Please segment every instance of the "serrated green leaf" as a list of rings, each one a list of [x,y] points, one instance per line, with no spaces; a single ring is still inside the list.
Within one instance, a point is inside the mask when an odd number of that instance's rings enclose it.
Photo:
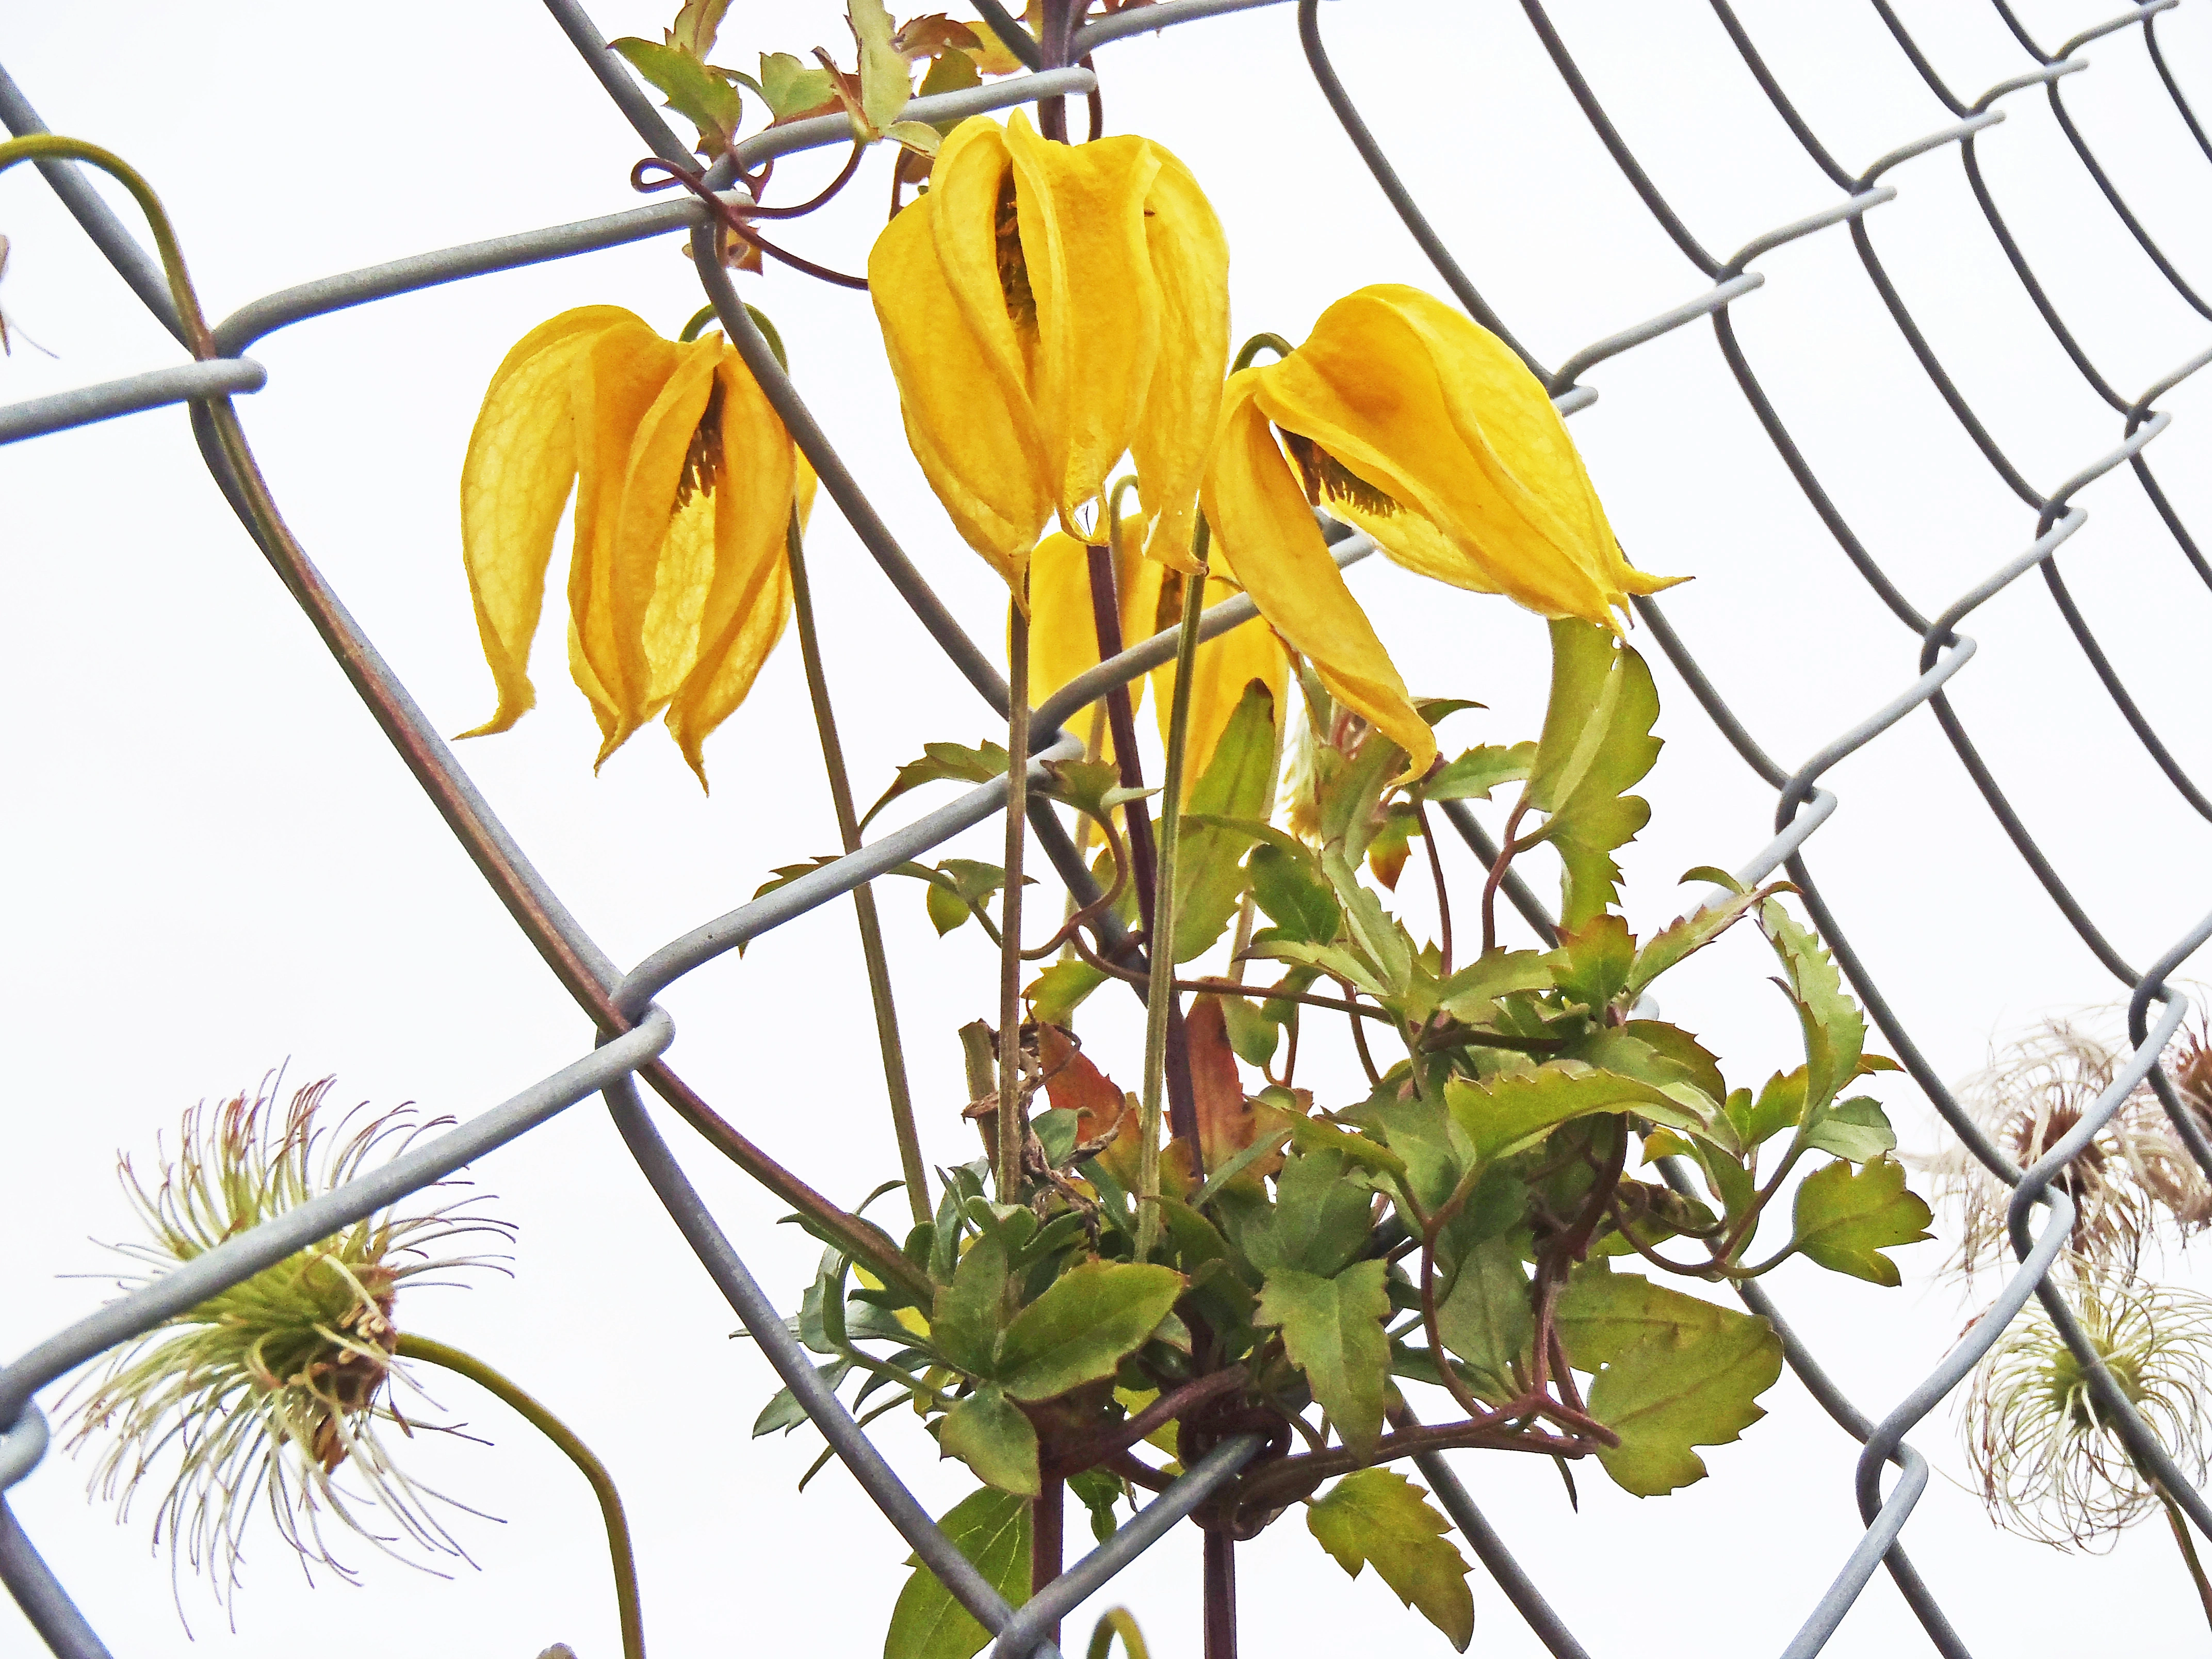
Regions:
[[[1007,763],[1006,751],[1000,746],[988,741],[973,748],[949,743],[925,744],[922,757],[899,767],[891,785],[860,820],[863,830],[891,800],[924,784],[941,781],[961,781],[982,784],[1004,775]],[[769,86],[773,101],[775,84],[768,75],[763,58],[763,83]],[[795,68],[799,61],[793,58],[789,61]]]
[[[1560,931],[1560,945],[1547,957],[1555,983],[1571,1003],[1580,1003],[1594,1012],[1604,1010],[1625,987],[1636,957],[1636,943],[1622,918],[1609,914],[1594,916],[1577,929]]]
[[[699,56],[679,45],[656,43],[632,36],[609,41],[609,46],[665,96],[666,106],[693,123],[698,132],[700,153],[717,157],[727,149],[741,122],[742,101],[739,93],[722,72],[704,64]]]
[[[1438,990],[1439,1006],[1454,1018],[1471,1024],[1485,1024],[1496,1017],[1495,999],[1520,992],[1541,992],[1553,988],[1553,968],[1546,953],[1528,950],[1513,951],[1493,948],[1443,981]]]
[[[1465,799],[1486,800],[1498,785],[1526,780],[1534,762],[1537,745],[1530,741],[1508,746],[1480,745],[1466,750],[1419,786],[1419,793],[1426,800],[1436,801]]]
[[[1188,792],[1187,817],[1177,849],[1175,962],[1182,963],[1202,955],[1219,940],[1241,904],[1246,877],[1240,864],[1253,837],[1222,820],[1264,820],[1272,805],[1276,750],[1273,696],[1263,684],[1255,680],[1247,687],[1219,736],[1206,769]]]
[[[1527,1360],[1534,1329],[1528,1279],[1521,1257],[1527,1229],[1491,1238],[1467,1251],[1437,1314],[1437,1332],[1447,1348],[1467,1365],[1478,1395],[1493,1403],[1502,1403],[1516,1396],[1512,1363]]]
[[[1017,1314],[1000,1340],[996,1378],[1012,1398],[1029,1402],[1054,1398],[1075,1388],[1110,1375],[1121,1359],[1144,1344],[1170,1313],[1184,1286],[1183,1276],[1163,1266],[1096,1261],[1078,1266],[1053,1282],[1039,1297]]]
[[[1389,1102],[1367,1110],[1362,1122],[1382,1132],[1391,1151],[1401,1158],[1413,1197],[1425,1209],[1434,1210],[1447,1200],[1463,1171],[1467,1155],[1463,1144],[1455,1141],[1450,1117],[1440,1102],[1416,1097]]]
[[[1463,1653],[1474,1633],[1474,1604],[1466,1579],[1471,1569],[1448,1536],[1449,1524],[1427,1503],[1425,1491],[1393,1470],[1370,1468],[1346,1476],[1308,1508],[1307,1523],[1313,1535],[1352,1577],[1370,1564],[1405,1605],[1416,1607]]]
[[[1030,1504],[1016,1494],[987,1487],[970,1495],[938,1519],[948,1539],[1012,1607],[1020,1607],[1029,1598],[1030,1570]],[[884,1640],[884,1659],[972,1659],[992,1638],[983,1626],[959,1605],[933,1573],[909,1557],[915,1570],[898,1597]]]
[[[780,1431],[787,1431],[807,1421],[808,1414],[789,1387],[779,1389],[757,1417],[750,1433],[754,1438]],[[835,1391],[850,1372],[852,1362],[839,1358],[817,1368],[817,1374],[825,1387]]]
[[[1370,1452],[1381,1434],[1390,1360],[1389,1345],[1382,1323],[1390,1310],[1385,1262],[1372,1259],[1352,1264],[1331,1278],[1281,1267],[1265,1274],[1257,1314],[1258,1322],[1281,1329],[1286,1351],[1348,1447],[1364,1455]]]
[[[1765,1414],[1755,1399],[1778,1379],[1783,1358],[1781,1340],[1766,1321],[1651,1284],[1638,1274],[1612,1274],[1595,1262],[1577,1269],[1559,1303],[1560,1337],[1577,1368],[1596,1370],[1588,1400],[1591,1413],[1621,1437],[1621,1446],[1600,1451],[1600,1460],[1617,1485],[1638,1496],[1661,1495],[1703,1478],[1708,1470],[1692,1448],[1729,1443]]]
[[[1695,1087],[1680,1085],[1658,1087],[1616,1073],[1600,1071],[1576,1060],[1550,1060],[1528,1072],[1501,1074],[1480,1082],[1455,1077],[1446,1085],[1445,1102],[1479,1160],[1501,1158],[1537,1143],[1561,1123],[1596,1114],[1630,1112],[1705,1137],[1733,1140],[1733,1128]]]
[[[1286,961],[1317,969],[1379,1000],[1389,994],[1382,982],[1360,957],[1340,946],[1315,945],[1298,940],[1255,936],[1249,954],[1254,957]]]
[[[987,1386],[952,1405],[939,1427],[939,1445],[944,1455],[963,1460],[981,1480],[1005,1492],[1035,1498],[1041,1489],[1037,1436],[1030,1420],[997,1387]]]
[[[1049,965],[1024,990],[1034,1018],[1042,1024],[1066,1024],[1077,1007],[1109,976],[1079,959],[1072,959]]]
[[[1644,1044],[1718,1105],[1725,1102],[1729,1093],[1715,1056],[1685,1030],[1661,1020],[1632,1019],[1618,1029],[1628,1037]]]
[[[1805,1145],[1813,1150],[1824,1151],[1856,1164],[1862,1164],[1896,1148],[1897,1138],[1880,1103],[1869,1097],[1854,1097],[1838,1103],[1805,1137]]]
[[[1371,977],[1386,988],[1389,995],[1401,994],[1412,981],[1413,950],[1402,929],[1383,908],[1379,898],[1357,878],[1347,860],[1333,850],[1323,855],[1322,866],[1335,890],[1352,944],[1371,968]]]
[[[1643,945],[1627,977],[1626,989],[1637,995],[1662,974],[1717,939],[1736,922],[1778,890],[1776,885],[1757,890],[1740,892],[1717,904],[1701,908],[1668,925]],[[1700,868],[1685,877],[1721,878],[1726,872]]]
[[[1808,1053],[1805,1121],[1813,1124],[1858,1070],[1866,1034],[1865,1020],[1843,986],[1841,975],[1813,931],[1796,923],[1778,900],[1768,899],[1759,908],[1759,921],[1786,972],[1784,989],[1797,1010]]]
[[[1557,850],[1564,865],[1561,924],[1573,929],[1610,908],[1616,897],[1619,871],[1611,854],[1633,838],[1649,819],[1648,804],[1626,792],[1650,771],[1662,744],[1650,734],[1660,706],[1649,671],[1638,654],[1602,628],[1574,618],[1552,622],[1553,665],[1550,702],[1527,790],[1531,804],[1547,815],[1540,833]]]
[[[1844,1162],[1832,1163],[1806,1177],[1797,1189],[1794,1210],[1794,1249],[1828,1269],[1893,1288],[1901,1282],[1899,1270],[1881,1250],[1931,1238],[1929,1206],[1906,1188],[1904,1166],[1885,1153],[1856,1169]]]

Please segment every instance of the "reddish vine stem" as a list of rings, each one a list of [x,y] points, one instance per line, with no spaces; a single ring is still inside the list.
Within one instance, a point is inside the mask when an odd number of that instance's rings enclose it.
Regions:
[[[1508,867],[1520,848],[1516,843],[1516,832],[1530,804],[1525,789],[1510,812],[1500,836],[1498,854],[1487,875],[1480,895],[1480,915],[1482,929],[1482,951],[1486,955],[1496,946],[1496,896]]]

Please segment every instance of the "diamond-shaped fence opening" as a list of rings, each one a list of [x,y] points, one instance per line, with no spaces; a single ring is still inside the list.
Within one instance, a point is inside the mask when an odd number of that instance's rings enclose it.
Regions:
[[[1774,839],[1735,873],[1748,884],[1786,868],[1879,1028],[1923,1091],[1976,1158],[2014,1187],[2021,1259],[1993,1307],[1911,1393],[1877,1420],[1843,1395],[1754,1282],[1741,1295],[1784,1333],[1788,1364],[1863,1452],[1856,1494],[1866,1530],[1784,1651],[1820,1652],[1877,1571],[1887,1571],[1941,1653],[1967,1652],[1899,1540],[1929,1474],[1907,1439],[2036,1296],[2087,1365],[2132,1453],[2167,1483],[2197,1528],[2212,1537],[2212,1503],[2188,1486],[2092,1354],[2072,1310],[2046,1273],[2067,1239],[2073,1208],[2057,1177],[2146,1079],[2199,1164],[2212,1174],[2212,1152],[2157,1064],[2189,1009],[2167,979],[2212,933],[2212,920],[2169,919],[2172,944],[2148,964],[2124,960],[2030,833],[1947,694],[1978,648],[1964,629],[1978,609],[2022,579],[2041,580],[2123,720],[2191,810],[2212,821],[2212,806],[2129,693],[2126,651],[2094,634],[2061,577],[2058,555],[2085,522],[2091,486],[2124,472],[2165,523],[2177,555],[2212,588],[2207,562],[2153,471],[2154,445],[2172,422],[2158,402],[2212,358],[2198,349],[2142,389],[2113,386],[2082,347],[2013,235],[1979,157],[2014,101],[2045,99],[2082,170],[2182,301],[2209,319],[2212,308],[2160,248],[2067,110],[2068,80],[2112,52],[2143,52],[2209,166],[2212,144],[2160,48],[2157,20],[2180,0],[2154,0],[2046,48],[1997,0],[2025,66],[1978,94],[1948,85],[1886,0],[1871,1],[1906,61],[1955,119],[1896,143],[1856,172],[1830,153],[1724,0],[1710,3],[1745,67],[1834,192],[1828,204],[1728,250],[1702,243],[1623,138],[1538,0],[1522,2],[1545,53],[1630,187],[1686,263],[1694,297],[1548,365],[1531,358],[1479,289],[1480,261],[1456,257],[1399,179],[1328,57],[1318,0],[1294,0],[1305,59],[1349,140],[1453,297],[1520,353],[1566,416],[1596,401],[1583,377],[1602,362],[1681,329],[1708,325],[1754,420],[1859,577],[1919,646],[1917,676],[1811,755],[1776,757],[1759,746],[1650,599],[1637,601],[1643,623],[1742,763],[1774,792]],[[250,458],[220,441],[208,407],[264,384],[249,348],[288,325],[401,294],[652,237],[688,234],[710,256],[708,210],[685,198],[331,276],[254,301],[215,326],[188,364],[0,408],[0,441],[15,442],[161,405],[186,404],[209,468],[400,755],[527,937],[602,1034],[590,1054],[362,1179],[228,1243],[55,1334],[0,1373],[0,1490],[38,1468],[49,1435],[34,1395],[74,1368],[335,1229],[424,1187],[596,1093],[605,1097],[631,1154],[709,1275],[862,1488],[1012,1658],[1054,1651],[1042,1635],[1228,1481],[1259,1448],[1250,1435],[1222,1443],[1104,1544],[1016,1613],[950,1543],[817,1373],[644,1110],[641,1082],[694,1121],[720,1122],[663,1059],[675,1029],[653,999],[690,972],[1000,813],[1006,786],[992,783],[668,943],[627,972],[605,957],[531,865],[306,554],[260,505]],[[1808,844],[1838,805],[1823,776],[1924,707],[2049,900],[2130,995],[2130,1056],[2094,1109],[2030,1170],[2015,1169],[1963,1109],[1913,1040],[1913,1024],[1941,1011],[1900,1011],[1884,998],[1808,866]],[[1859,538],[1762,386],[1757,355],[1738,338],[1729,308],[1765,283],[1765,256],[1804,237],[1848,237],[1898,332],[1990,469],[2020,499],[2018,554],[1929,615],[1915,607]],[[1875,228],[1926,156],[1960,157],[1986,225],[2051,334],[2111,416],[2111,442],[2045,490],[2023,475],[1952,380],[1882,261]],[[919,622],[986,703],[1004,714],[1006,690],[986,653],[938,600],[782,370],[716,258],[701,257],[697,271],[723,326],[820,477],[823,488]],[[1085,23],[1057,64],[915,105],[913,116],[937,121],[1091,89],[1088,56],[1120,40],[1273,0],[1158,0]],[[56,1654],[82,1659],[106,1654],[94,1624],[0,1504],[0,1577]],[[1568,1621],[1538,1592],[1438,1453],[1415,1461],[1482,1563],[1553,1654],[1583,1654]],[[40,167],[86,234],[170,332],[191,343],[156,262],[70,161]],[[681,167],[687,149],[574,0],[546,0],[548,11],[654,155]],[[1121,653],[1050,698],[1034,713],[1040,753],[1066,743],[1061,720],[1173,656],[1173,631]],[[717,191],[769,157],[849,141],[842,116],[799,121],[748,139],[705,180]],[[1075,890],[1088,879],[1054,808],[1032,807],[1037,842]],[[0,118],[18,137],[45,131],[26,93],[0,72]],[[1493,861],[1497,848],[1464,802],[1443,808],[1477,857]],[[1208,637],[1253,614],[1241,598],[1205,613]],[[1515,882],[1512,900],[1540,936],[1552,928],[1536,897]],[[1368,550],[1355,535],[1334,543],[1345,563]],[[744,1141],[725,1125],[717,1132],[742,1160]]]

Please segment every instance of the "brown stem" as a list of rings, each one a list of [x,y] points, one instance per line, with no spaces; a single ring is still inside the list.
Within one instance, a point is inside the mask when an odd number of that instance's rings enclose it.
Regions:
[[[1025,594],[1018,592],[1010,608],[1010,656],[1008,684],[1007,793],[1005,809],[1005,886],[1002,896],[1000,1000],[997,1188],[1000,1203],[1018,1203],[1025,1119],[1021,1060],[1021,918],[1024,861],[1027,835],[1027,781],[1030,740],[1029,674],[1030,628]]]
[[[1130,1452],[1125,1450],[1100,1460],[1097,1466],[1150,1491],[1164,1492],[1173,1484],[1173,1478],[1138,1459]]]
[[[1094,1467],[1144,1441],[1152,1433],[1207,1401],[1240,1389],[1247,1380],[1247,1371],[1240,1364],[1197,1378],[1161,1396],[1139,1413],[1114,1426],[1112,1430],[1054,1449],[1046,1466],[1047,1473],[1060,1478]]]
[[[1187,1035],[1179,999],[1170,1008],[1165,1074],[1170,1136],[1186,1140],[1195,1159],[1199,1143],[1197,1116],[1188,1060]],[[1123,648],[1112,553],[1109,546],[1093,544],[1086,548],[1095,633],[1102,662],[1119,654]],[[1148,942],[1154,938],[1152,909],[1158,865],[1149,811],[1142,799],[1132,799],[1123,808],[1139,911]],[[1130,693],[1126,684],[1114,686],[1105,699],[1121,786],[1130,790],[1144,787]],[[1172,957],[1172,941],[1166,951]]]
[[[1440,979],[1449,977],[1453,970],[1454,947],[1453,927],[1449,895],[1439,848],[1431,829],[1425,802],[1417,807],[1417,817],[1432,875],[1439,915]]]
[[[1061,1574],[1063,1562],[1065,1513],[1064,1483],[1057,1477],[1044,1477],[1039,1494],[1031,1503],[1031,1539],[1030,1593],[1033,1597]],[[1057,1620],[1041,1632],[1042,1638],[1057,1645],[1060,1632]]]
[[[1440,1224],[1431,1224],[1420,1244],[1420,1293],[1423,1325],[1439,1376],[1454,1399],[1471,1419],[1484,1417],[1485,1408],[1459,1376],[1441,1337],[1435,1291],[1435,1241]]]
[[[843,167],[832,181],[814,197],[802,204],[777,208],[757,205],[742,210],[748,219],[788,219],[799,217],[819,209],[841,191],[854,175],[866,148],[865,142],[856,141]]]
[[[1363,1028],[1358,1019],[1352,1018],[1349,1023],[1353,1043],[1358,1060],[1371,1085],[1380,1085],[1382,1076],[1374,1061],[1365,1040]]]
[[[1532,1429],[1510,1429],[1487,1422],[1410,1429],[1381,1437],[1365,1455],[1349,1449],[1295,1455],[1273,1462],[1235,1491],[1235,1503],[1241,1508],[1274,1509],[1309,1492],[1333,1476],[1431,1451],[1474,1447],[1577,1458],[1589,1455],[1593,1443],[1582,1437],[1562,1437]]]
[[[2150,1484],[2164,1509],[2209,1623],[2212,1623],[2212,1582],[2209,1582],[2185,1519],[2164,1483],[2152,1477]]]
[[[1507,868],[1518,850],[1516,844],[1516,832],[1531,802],[1525,789],[1510,812],[1500,836],[1498,855],[1486,878],[1480,898],[1483,952],[1486,955],[1496,945],[1495,900]]]
[[[1237,1616],[1234,1538],[1227,1533],[1207,1528],[1203,1534],[1203,1659],[1237,1659]]]

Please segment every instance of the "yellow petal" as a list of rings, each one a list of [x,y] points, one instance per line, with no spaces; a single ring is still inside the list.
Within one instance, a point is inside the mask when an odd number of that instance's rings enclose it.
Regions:
[[[781,422],[736,352],[724,344],[715,375],[722,392],[722,471],[713,497],[714,562],[694,635],[696,659],[669,706],[666,725],[704,787],[706,781],[702,750],[705,738],[739,706],[782,631],[792,605],[787,543],[799,483],[794,447]]]
[[[605,740],[598,759],[602,763],[635,726],[624,719],[626,698],[613,588],[616,541],[631,445],[638,428],[676,367],[679,349],[635,319],[605,329],[580,355],[569,384],[578,447],[576,542],[568,578],[568,596],[575,636],[572,648],[572,672],[579,661],[591,672],[575,676],[580,688],[592,699]]]
[[[1179,160],[1154,145],[1159,168],[1150,190],[1145,228],[1149,258],[1158,287],[1160,344],[1150,386],[1130,446],[1146,509],[1154,516],[1145,550],[1150,556],[1188,573],[1197,568],[1192,552],[1196,494],[1219,409],[1222,383],[1229,359],[1228,248],[1218,221],[1193,176]]]
[[[490,382],[470,440],[461,480],[462,549],[481,641],[499,693],[493,717],[465,737],[505,731],[535,703],[535,693],[527,674],[529,652],[542,612],[544,581],[556,530],[576,476],[576,454],[568,387],[576,360],[598,334],[614,324],[638,320],[617,307],[590,307],[563,313],[532,330],[507,353]]]
[[[1260,371],[1258,406],[1279,426],[1311,441],[1390,501],[1362,501],[1359,492],[1331,492],[1327,504],[1370,532],[1391,556],[1423,574],[1470,589],[1504,593],[1548,617],[1574,616],[1608,627],[1628,594],[1669,584],[1632,570],[1623,557],[1581,460],[1540,385],[1504,344],[1454,308],[1413,288],[1377,284],[1330,306],[1297,353]]]
[[[717,333],[677,346],[673,368],[635,428],[628,458],[607,571],[607,591],[617,669],[616,692],[622,718],[618,743],[648,720],[695,656],[699,617],[713,569],[720,498],[731,491],[750,492],[745,474],[723,472],[710,490],[704,479],[686,471],[715,386],[718,365],[730,349]],[[657,637],[647,638],[647,622],[665,580],[670,590],[660,604]],[[678,507],[684,484],[690,485],[688,502]],[[787,489],[780,504],[788,512]]]
[[[1030,689],[1032,705],[1037,704],[1100,660],[1089,572],[1089,550],[1085,543],[1057,530],[1046,535],[1033,551],[1029,566],[1030,623],[1029,648]]]
[[[999,283],[994,220],[999,186],[1009,166],[998,128],[979,118],[964,123],[947,140],[934,165],[931,191],[903,209],[876,240],[868,262],[870,289],[900,394],[906,434],[925,475],[962,537],[1018,591],[1025,559],[1052,512],[1053,500],[1029,398],[1024,353]]]
[[[1018,110],[1009,118],[1004,138],[1014,167],[1020,245],[1036,311],[1037,343],[1030,387],[1063,529],[1073,526],[1079,507],[1097,497],[1137,430],[1160,348],[1159,289],[1146,240],[1146,201],[1161,162],[1148,140],[1125,135],[1075,147],[1045,140]]]
[[[1202,495],[1214,542],[1237,580],[1277,630],[1310,659],[1331,695],[1372,723],[1408,753],[1408,776],[1424,773],[1437,756],[1433,735],[1411,703],[1404,683],[1337,569],[1292,472],[1254,398],[1260,368],[1231,376]]]

